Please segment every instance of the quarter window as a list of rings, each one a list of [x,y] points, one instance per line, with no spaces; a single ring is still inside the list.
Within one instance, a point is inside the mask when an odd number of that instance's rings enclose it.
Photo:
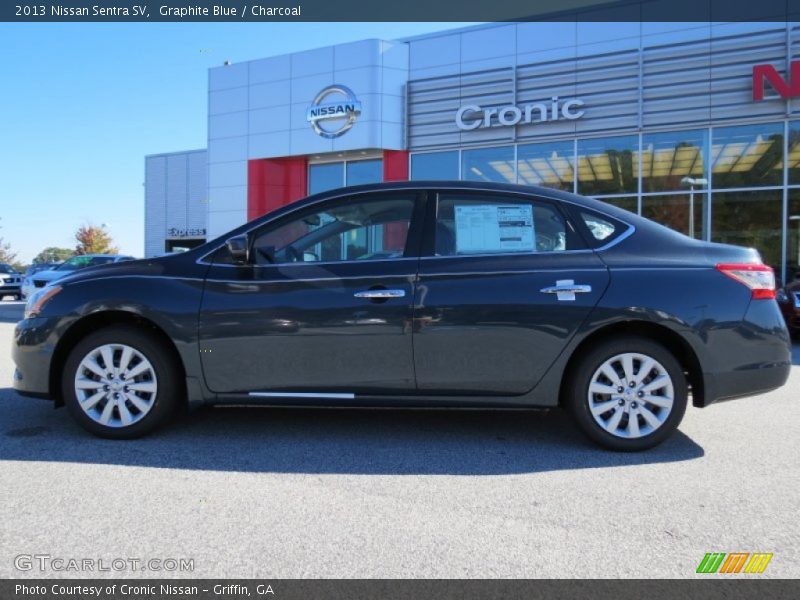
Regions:
[[[524,199],[457,195],[441,195],[438,204],[434,240],[434,251],[437,256],[444,256],[513,253],[523,254],[564,251],[574,244],[572,234],[564,217],[555,206],[548,203]]]
[[[580,216],[590,235],[596,241],[598,246],[608,243],[620,235],[624,228],[622,224],[604,216],[601,216],[593,212],[581,211]]]
[[[406,195],[377,200],[373,198],[355,201],[340,202],[323,210],[305,213],[302,217],[290,219],[276,226],[268,226],[254,240],[252,252],[254,263],[264,265],[271,264],[382,260],[401,257],[404,253],[414,205],[414,198]]]

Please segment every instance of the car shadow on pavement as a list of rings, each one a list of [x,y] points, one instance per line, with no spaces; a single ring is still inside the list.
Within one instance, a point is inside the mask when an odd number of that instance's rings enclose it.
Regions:
[[[491,475],[624,466],[691,460],[703,456],[703,449],[680,431],[658,447],[642,453],[617,453],[597,448],[581,435],[562,411],[510,411],[291,409],[248,407],[207,408],[179,418],[161,431],[142,439],[131,441],[113,441],[98,439],[78,428],[64,410],[53,410],[47,402],[19,398],[9,389],[0,389],[0,396],[7,405],[0,418],[0,460],[61,462],[259,473],[400,475],[438,474],[447,475]]]

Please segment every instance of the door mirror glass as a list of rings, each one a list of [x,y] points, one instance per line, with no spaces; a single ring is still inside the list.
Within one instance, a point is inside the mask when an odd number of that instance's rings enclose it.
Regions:
[[[227,248],[234,263],[241,264],[247,263],[249,258],[248,239],[247,235],[239,235],[228,239],[226,243]]]

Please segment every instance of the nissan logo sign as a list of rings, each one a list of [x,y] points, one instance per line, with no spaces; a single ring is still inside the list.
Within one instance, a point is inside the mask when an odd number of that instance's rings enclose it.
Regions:
[[[353,92],[346,86],[334,84],[325,88],[317,94],[312,104],[307,110],[306,117],[315,132],[324,138],[331,139],[341,136],[352,128],[357,118],[361,113],[361,104],[356,98]]]

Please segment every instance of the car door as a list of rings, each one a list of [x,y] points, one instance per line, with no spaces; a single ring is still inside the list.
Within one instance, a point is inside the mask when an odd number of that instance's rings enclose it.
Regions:
[[[565,210],[557,202],[518,194],[456,190],[440,192],[427,211],[426,243],[420,263],[415,304],[414,352],[418,392],[517,395],[532,390],[600,299],[610,279],[606,267],[590,249]]]
[[[250,258],[247,264],[232,264],[227,248],[219,251],[208,271],[199,322],[201,362],[208,387],[215,392],[279,396],[327,395],[335,399],[357,393],[407,392],[415,388],[411,328],[419,243],[415,215],[422,211],[420,193],[383,191],[332,200],[299,210],[250,234]]]

